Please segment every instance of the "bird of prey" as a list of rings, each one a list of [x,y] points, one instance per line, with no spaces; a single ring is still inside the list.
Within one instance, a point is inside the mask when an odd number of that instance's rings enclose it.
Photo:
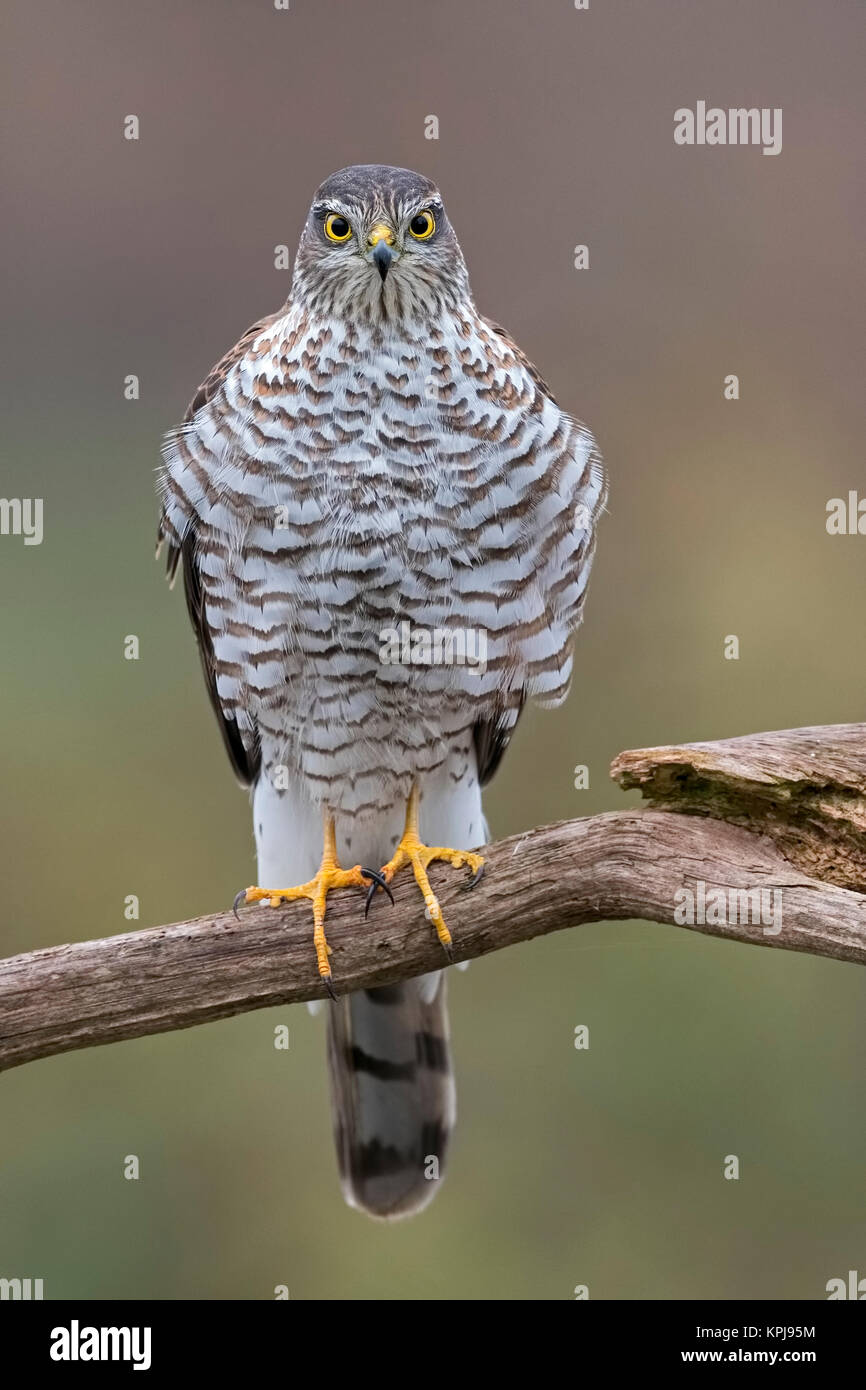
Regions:
[[[432,860],[445,860],[476,881],[486,834],[480,791],[496,770],[527,698],[555,706],[565,698],[605,491],[604,468],[591,431],[560,408],[540,374],[504,329],[476,310],[460,246],[434,182],[407,169],[374,165],[343,168],[318,187],[301,236],[288,302],[251,326],[211,371],[163,447],[161,533],[172,579],[179,565],[211,699],[235,773],[252,793],[259,884],[238,896],[248,903],[310,899],[318,970],[330,993],[328,1047],[333,1117],[343,1191],[348,1203],[382,1219],[406,1215],[426,1205],[440,1184],[455,1108],[443,972],[338,998],[324,926],[328,892],[358,887],[371,903],[404,867],[412,871],[446,955],[452,940],[426,872]]]

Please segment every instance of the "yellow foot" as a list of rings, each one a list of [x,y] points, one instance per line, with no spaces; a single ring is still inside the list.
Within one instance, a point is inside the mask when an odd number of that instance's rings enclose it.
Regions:
[[[429,847],[421,841],[418,832],[418,790],[413,788],[407,807],[406,825],[403,836],[392,859],[382,868],[381,873],[387,887],[401,867],[409,864],[424,898],[428,915],[436,930],[438,938],[450,960],[452,953],[452,937],[443,917],[440,905],[431,887],[427,874],[428,865],[435,860],[445,861],[455,867],[467,866],[473,873],[465,885],[466,889],[474,887],[483,875],[483,856],[470,851],[462,851],[444,847]],[[374,883],[368,895],[368,904],[377,887]]]
[[[241,891],[235,898],[234,906],[235,914],[239,905],[266,902],[272,907],[278,907],[283,903],[304,898],[311,900],[313,907],[314,929],[314,943],[319,973],[332,998],[336,998],[332,985],[332,975],[328,958],[330,953],[324,930],[327,895],[331,890],[348,887],[363,887],[368,889],[368,898],[380,886],[393,899],[385,877],[377,871],[357,865],[345,871],[337,862],[333,818],[325,817],[325,843],[322,863],[315,877],[303,885],[284,889],[270,889],[253,886]]]

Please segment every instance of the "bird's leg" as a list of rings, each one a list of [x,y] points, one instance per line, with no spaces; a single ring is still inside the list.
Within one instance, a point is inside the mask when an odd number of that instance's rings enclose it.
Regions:
[[[392,859],[382,868],[381,873],[387,886],[404,865],[409,864],[423,895],[429,917],[435,928],[440,942],[450,959],[451,953],[451,935],[444,920],[439,903],[430,885],[426,870],[431,862],[442,859],[455,867],[467,866],[473,872],[465,887],[472,888],[480,879],[483,872],[484,857],[476,853],[443,847],[429,847],[420,840],[418,826],[419,793],[417,783],[413,787],[408,801],[403,835]],[[374,882],[368,892],[367,908],[377,887]]]
[[[303,885],[284,889],[267,889],[253,886],[241,891],[235,899],[235,913],[240,903],[252,904],[266,901],[271,907],[278,907],[285,902],[306,898],[312,900],[314,924],[314,941],[319,973],[333,998],[329,957],[330,950],[325,937],[324,924],[327,896],[332,889],[348,887],[381,887],[391,896],[385,876],[376,870],[363,867],[359,864],[348,870],[341,869],[337,858],[334,816],[326,810],[324,814],[324,846],[320,867],[315,877]]]

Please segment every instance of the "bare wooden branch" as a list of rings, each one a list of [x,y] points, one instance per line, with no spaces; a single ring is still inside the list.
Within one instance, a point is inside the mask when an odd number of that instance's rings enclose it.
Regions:
[[[430,876],[452,930],[458,962],[592,920],[645,919],[751,943],[866,964],[866,882],[866,725],[778,732],[718,742],[622,753],[612,770],[623,786],[640,786],[653,808],[608,813],[538,829],[488,847],[486,878],[470,893],[463,893],[460,873],[434,865]],[[242,909],[240,922],[229,912],[98,940],[30,952],[0,962],[0,1069],[64,1051],[202,1024],[249,1010],[322,997],[312,946],[309,905],[297,902],[278,908]],[[409,978],[444,964],[441,952],[413,881],[398,878],[393,909],[380,894],[365,924],[361,894],[344,891],[329,898],[327,924],[335,986],[345,992]],[[718,891],[780,894],[782,920],[679,921],[683,895]]]
[[[638,787],[653,807],[713,817],[771,836],[789,860],[817,878],[866,892],[866,724],[849,724],[771,732],[719,741],[624,752],[614,761],[611,772],[624,788]]]

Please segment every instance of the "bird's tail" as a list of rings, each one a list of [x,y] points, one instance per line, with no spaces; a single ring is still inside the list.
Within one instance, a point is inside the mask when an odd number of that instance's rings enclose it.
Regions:
[[[394,1218],[412,1214],[431,1202],[443,1177],[447,1149],[456,1114],[455,1090],[450,1054],[445,975],[438,972],[414,980],[350,995],[329,1005],[328,1052],[333,1122],[341,1181],[346,1202],[376,1218]]]

